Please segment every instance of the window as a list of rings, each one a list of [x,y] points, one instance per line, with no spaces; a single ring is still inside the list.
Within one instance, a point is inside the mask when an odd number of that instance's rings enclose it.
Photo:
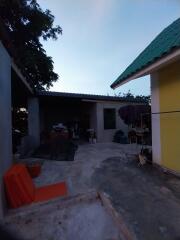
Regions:
[[[116,129],[116,110],[112,108],[108,108],[104,109],[104,129]]]

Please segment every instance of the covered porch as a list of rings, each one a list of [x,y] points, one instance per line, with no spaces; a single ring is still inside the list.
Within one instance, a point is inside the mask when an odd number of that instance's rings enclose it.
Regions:
[[[67,128],[69,134],[70,134],[69,138],[77,139],[83,141],[89,141],[89,131],[91,128],[96,134],[97,130],[97,107],[96,102],[87,99],[83,99],[83,97],[77,97],[77,94],[59,93],[55,94],[46,92],[43,92],[38,94],[40,113],[39,111],[40,121],[40,131],[42,135],[47,132],[50,132],[53,128],[53,126],[58,126],[56,125],[61,124]]]

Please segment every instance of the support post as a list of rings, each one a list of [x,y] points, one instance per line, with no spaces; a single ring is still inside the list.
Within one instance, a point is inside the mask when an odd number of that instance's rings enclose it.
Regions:
[[[160,129],[160,115],[158,114],[152,114],[152,148],[153,158],[153,162],[159,165],[161,165],[161,148]],[[155,112],[160,112],[159,99],[159,90],[158,81],[158,77],[157,73],[153,73],[152,75],[151,73],[151,109],[152,113]]]
[[[12,121],[11,100],[11,59],[8,53],[0,41],[0,96],[0,219],[2,219],[3,218],[5,205],[4,200],[3,180],[2,178],[5,171],[11,166],[12,162]]]
[[[33,138],[33,145],[34,147],[38,147],[40,143],[40,124],[39,107],[39,102],[38,98],[34,97],[28,99],[28,135]]]

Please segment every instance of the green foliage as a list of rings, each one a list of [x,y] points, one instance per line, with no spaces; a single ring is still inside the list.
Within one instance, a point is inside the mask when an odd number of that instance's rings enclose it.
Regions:
[[[54,81],[57,81],[58,77],[57,73],[53,72],[53,61],[51,57],[47,56],[42,44],[40,41],[41,39],[45,40],[52,39],[56,40],[58,35],[62,33],[62,30],[60,26],[53,27],[54,17],[49,10],[43,11],[39,5],[36,0],[0,0],[0,12],[1,20],[5,26],[9,34],[13,44],[17,53],[18,58],[16,61],[27,80],[34,88],[39,89],[45,88],[47,89],[51,86]]]
[[[126,105],[122,106],[119,110],[119,115],[124,122],[125,124],[130,125],[141,125],[141,120],[143,119],[145,124],[148,125],[151,121],[151,106],[147,104],[140,104],[136,105],[135,104],[131,105]]]
[[[129,90],[128,93],[126,93],[122,94],[121,92],[117,95],[115,96],[123,97],[125,98],[134,100],[142,102],[149,104],[151,103],[151,96],[149,95],[150,96],[138,95],[133,95]]]

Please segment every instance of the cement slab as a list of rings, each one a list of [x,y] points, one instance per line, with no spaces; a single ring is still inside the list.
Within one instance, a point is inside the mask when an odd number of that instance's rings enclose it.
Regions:
[[[142,240],[176,240],[180,239],[180,180],[172,175],[162,173],[151,165],[146,165],[139,167],[135,159],[135,154],[139,153],[141,146],[134,145],[123,145],[115,143],[99,143],[95,144],[89,144],[81,145],[76,153],[74,162],[65,162],[45,161],[42,168],[42,175],[35,180],[36,185],[40,186],[53,183],[60,181],[66,181],[68,185],[69,197],[81,193],[85,193],[90,190],[101,191],[108,194],[115,209],[123,218],[124,222],[135,235],[137,239]],[[13,222],[10,224],[13,226]],[[53,224],[50,226],[53,228]]]
[[[40,209],[31,209],[30,213],[24,214],[20,213],[10,217],[6,221],[5,226],[10,230],[12,234],[18,237],[18,239],[29,240],[37,240],[41,239],[50,240],[74,240],[72,239],[81,240],[101,240],[122,240],[119,230],[115,223],[111,217],[111,215],[107,212],[100,199],[96,198],[93,198],[79,197],[72,199],[65,204],[61,207],[60,205],[61,201],[57,202],[57,201],[50,205],[46,205]]]

